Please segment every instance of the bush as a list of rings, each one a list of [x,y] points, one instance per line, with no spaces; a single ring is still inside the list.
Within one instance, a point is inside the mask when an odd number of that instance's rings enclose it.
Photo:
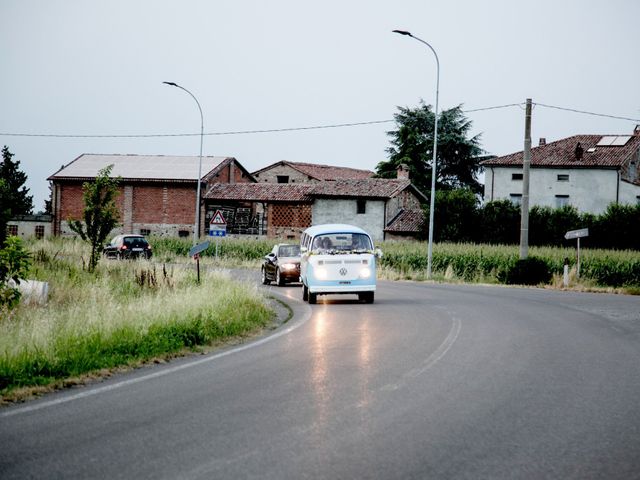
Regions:
[[[525,259],[520,259],[507,271],[506,280],[506,284],[529,285],[547,284],[551,279],[552,274],[546,261],[540,258],[534,257],[529,257]]]
[[[28,252],[23,248],[21,239],[17,237],[13,236],[6,239],[3,249],[0,249],[0,307],[5,306],[11,308],[15,306],[20,298],[20,294],[17,288],[16,288],[9,283],[10,279],[17,284],[26,276],[31,264],[30,256]]]

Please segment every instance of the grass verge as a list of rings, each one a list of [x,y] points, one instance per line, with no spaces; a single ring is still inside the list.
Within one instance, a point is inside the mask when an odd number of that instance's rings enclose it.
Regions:
[[[201,283],[197,283],[192,269],[172,268],[144,261],[136,262],[103,261],[92,275],[82,268],[82,248],[77,245],[48,245],[44,242],[35,244],[33,277],[50,283],[50,296],[47,305],[20,304],[15,310],[2,312],[0,320],[0,395],[3,401],[20,399],[26,389],[35,392],[64,385],[122,368],[196,351],[223,341],[235,340],[261,331],[273,322],[275,314],[270,302],[255,284],[239,282],[220,272],[201,272]]]

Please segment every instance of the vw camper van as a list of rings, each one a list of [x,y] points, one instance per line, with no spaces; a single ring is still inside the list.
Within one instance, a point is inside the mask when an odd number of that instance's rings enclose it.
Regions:
[[[325,224],[313,226],[305,230],[301,236],[301,254],[300,275],[303,286],[303,300],[313,304],[317,303],[317,296],[327,294],[357,294],[360,301],[373,304],[376,288],[376,260],[381,254],[380,250],[375,251],[371,237],[361,228],[344,224]]]

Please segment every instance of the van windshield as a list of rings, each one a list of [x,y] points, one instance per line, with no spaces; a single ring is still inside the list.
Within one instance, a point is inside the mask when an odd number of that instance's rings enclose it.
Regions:
[[[344,253],[363,253],[373,250],[370,238],[367,235],[359,233],[330,233],[316,236],[313,240],[311,250],[317,253],[339,254]]]

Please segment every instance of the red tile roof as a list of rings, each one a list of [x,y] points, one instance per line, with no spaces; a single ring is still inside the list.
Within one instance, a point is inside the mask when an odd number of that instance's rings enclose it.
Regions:
[[[397,233],[416,233],[422,231],[425,225],[425,217],[423,211],[419,210],[403,210],[393,219],[385,229],[386,232]]]
[[[626,135],[630,137],[624,146],[597,146],[604,135],[577,135],[536,147],[532,148],[531,157],[531,165],[538,167],[589,168],[619,168],[626,164],[629,160],[640,148],[640,134],[636,133],[635,135]],[[512,154],[483,161],[482,166],[523,166],[523,151]],[[578,142],[583,150],[582,159],[577,159],[575,153]],[[610,135],[621,137],[625,135]]]
[[[311,202],[314,197],[354,198],[385,199],[392,198],[406,189],[411,188],[424,199],[423,195],[414,188],[409,180],[387,179],[377,179],[369,178],[362,180],[341,180],[301,184],[251,183],[229,184],[215,184],[205,193],[204,198],[223,200],[285,202]]]
[[[312,193],[313,197],[349,197],[372,198],[392,198],[407,188],[411,187],[411,182],[406,179],[392,179],[369,178],[360,180],[339,180],[323,182],[315,184]]]
[[[286,165],[314,179],[322,181],[344,179],[363,179],[372,177],[375,174],[371,171],[351,168],[299,162],[284,161],[280,161],[266,167],[253,173],[255,175],[279,165]]]
[[[204,198],[220,200],[250,201],[273,202],[296,202],[298,203],[311,202],[312,198],[309,195],[314,186],[311,184],[286,184],[264,183],[239,183],[235,184],[215,184],[204,194]]]

